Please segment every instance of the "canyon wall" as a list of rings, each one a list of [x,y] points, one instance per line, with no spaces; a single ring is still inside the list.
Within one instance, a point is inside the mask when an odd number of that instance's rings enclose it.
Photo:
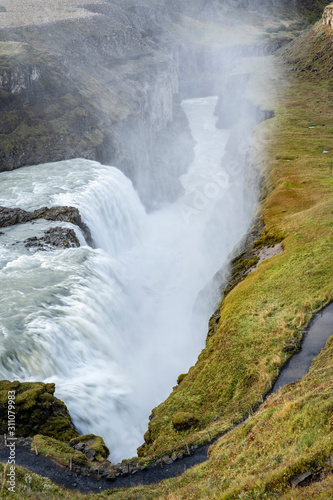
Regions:
[[[326,25],[331,26],[329,27],[333,28],[333,4],[331,4],[325,8],[323,15],[323,24]]]
[[[143,0],[139,2],[132,0],[108,3],[104,0],[92,3],[82,8],[76,0],[70,0],[71,12],[54,6],[47,0],[37,10],[33,2],[27,6],[18,0],[6,3],[7,12],[1,13],[0,46],[0,103],[2,111],[0,125],[0,171],[16,169],[22,166],[81,157],[115,165],[131,178],[146,205],[151,208],[164,201],[175,199],[182,189],[177,177],[187,169],[193,155],[193,142],[185,116],[180,105],[182,98],[221,93],[223,75],[227,73],[236,58],[246,56],[254,50],[265,50],[265,42],[257,40],[257,31],[245,40],[235,40],[236,47],[226,38],[221,45],[219,39],[223,28],[218,23],[222,5],[228,9],[243,6],[238,0],[226,2],[196,0],[190,3]],[[206,40],[207,34],[212,27],[212,36]]]
[[[95,15],[76,19],[62,20],[37,25],[31,20],[31,25],[3,28],[0,32],[0,98],[2,113],[0,128],[0,171],[11,170],[25,165],[81,157],[116,165],[132,178],[146,201],[152,198],[151,188],[147,193],[147,175],[151,177],[150,186],[162,186],[154,196],[158,201],[168,196],[163,190],[163,176],[172,177],[166,155],[166,147],[161,154],[161,144],[167,143],[169,158],[173,158],[172,167],[178,175],[185,171],[192,158],[193,143],[185,117],[180,106],[179,89],[179,61],[175,54],[178,49],[173,30],[173,22],[167,8],[143,2],[138,6],[129,1],[127,2],[89,6]],[[179,187],[175,182],[170,196],[178,195]]]

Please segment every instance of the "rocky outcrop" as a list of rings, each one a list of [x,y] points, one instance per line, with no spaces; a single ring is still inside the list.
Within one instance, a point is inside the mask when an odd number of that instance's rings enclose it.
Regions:
[[[333,4],[331,4],[325,8],[324,11],[322,18],[323,23],[324,25],[328,25],[329,27],[333,28]]]
[[[13,169],[26,165],[82,157],[117,166],[133,180],[146,204],[152,200],[159,201],[179,194],[180,186],[176,175],[170,190],[164,189],[174,175],[184,173],[193,156],[193,143],[186,118],[180,106],[178,61],[176,55],[178,42],[172,32],[174,11],[168,4],[153,5],[147,0],[138,5],[132,0],[85,6],[87,10],[95,15],[68,21],[60,21],[38,26],[32,18],[30,26],[0,29],[0,97],[2,112],[0,128],[0,171]],[[160,144],[165,144],[162,152]]]
[[[199,422],[199,420],[194,414],[187,412],[178,412],[173,416],[172,423],[175,430],[180,432],[185,431],[191,428],[192,427],[198,426]]]
[[[10,404],[11,415],[15,415],[15,437],[26,437],[41,434],[63,440],[70,440],[79,434],[71,421],[67,408],[64,403],[54,396],[55,388],[54,384],[46,384],[39,382],[34,383],[30,382],[21,383],[17,381],[12,382],[6,381],[0,381],[0,434],[8,434],[8,412]]]
[[[58,227],[51,228],[44,232],[44,236],[39,238],[35,236],[27,239],[24,242],[26,248],[36,248],[39,250],[47,250],[59,248],[72,248],[79,247],[80,245],[79,241],[73,229]]]
[[[93,242],[89,228],[82,220],[78,209],[74,207],[63,206],[61,207],[43,207],[32,212],[28,212],[19,208],[9,208],[0,206],[0,228],[2,228],[25,223],[40,219],[44,219],[50,221],[57,221],[68,222],[78,226],[82,230],[88,245],[93,246]],[[63,228],[52,228],[46,232],[44,237],[40,239],[29,238],[26,242],[26,246],[36,246],[46,244],[53,246],[62,246],[66,248],[73,246],[79,246],[79,243],[73,230],[67,230]]]
[[[91,434],[80,436],[77,438],[73,438],[70,443],[70,444],[75,450],[83,452],[89,460],[95,460],[102,461],[107,459],[110,454],[109,450],[105,444],[103,439],[101,437]]]

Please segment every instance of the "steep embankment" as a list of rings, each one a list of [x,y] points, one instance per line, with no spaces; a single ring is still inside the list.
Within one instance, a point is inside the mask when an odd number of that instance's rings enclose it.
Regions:
[[[298,55],[297,72],[281,68],[289,82],[287,87],[279,90],[279,104],[276,108],[276,118],[262,124],[257,130],[258,136],[265,144],[266,153],[255,161],[265,178],[262,191],[268,195],[262,205],[265,230],[256,245],[261,246],[283,239],[284,253],[264,262],[225,297],[220,309],[214,316],[214,326],[196,365],[184,376],[167,401],[153,411],[146,442],[140,453],[145,455],[171,452],[180,447],[184,439],[188,442],[208,440],[208,430],[213,436],[228,429],[254,406],[269,388],[286,358],[291,341],[300,338],[313,313],[332,299],[331,199],[331,152],[332,148],[331,95],[329,67],[331,36],[329,29],[319,26],[296,42],[282,56],[290,62],[292,54]],[[180,418],[191,420],[199,425],[187,425],[188,431],[178,432],[176,422]],[[312,65],[307,64],[307,59],[314,61]],[[302,50],[303,60],[298,54]]]

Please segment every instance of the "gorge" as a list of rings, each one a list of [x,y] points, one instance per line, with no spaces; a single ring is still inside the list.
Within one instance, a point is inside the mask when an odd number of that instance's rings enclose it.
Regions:
[[[56,223],[42,220],[2,229],[2,249],[1,282],[8,301],[3,307],[9,314],[2,318],[3,345],[1,375],[3,379],[36,380],[56,383],[56,395],[65,402],[77,428],[83,433],[102,434],[111,451],[111,458],[116,461],[135,455],[147,426],[150,410],[166,397],[181,371],[190,368],[204,344],[208,320],[215,303],[201,297],[200,311],[193,312],[198,294],[210,280],[245,231],[249,220],[242,210],[243,185],[240,181],[232,186],[227,174],[219,167],[229,132],[214,128],[216,98],[183,101],[196,144],[193,164],[181,180],[185,193],[177,202],[148,215],[128,179],[118,170],[86,160],[71,160],[50,165],[46,164],[5,173],[1,177],[1,205],[34,210],[45,205],[76,206],[91,231],[96,250],[87,247],[82,234],[76,229],[82,248],[51,252],[33,252],[19,244],[28,235],[38,235]]]
[[[286,184],[273,181],[266,162],[292,167],[299,157],[291,149],[267,158],[280,104],[290,89],[280,81],[285,70],[272,54],[279,48],[285,61],[301,72],[308,71],[297,46],[303,16],[322,11],[304,2],[273,2],[263,6],[261,2],[171,2],[129,1],[120,3],[101,0],[83,6],[75,1],[54,7],[45,2],[37,16],[32,3],[20,10],[20,2],[6,2],[0,33],[1,57],[0,206],[32,212],[47,207],[75,207],[91,234],[91,241],[74,223],[41,218],[1,229],[1,375],[2,379],[56,383],[56,396],[65,402],[79,434],[101,434],[110,450],[112,463],[135,455],[137,448],[143,461],[186,450],[185,446],[206,443],[237,425],[267,391],[283,362],[282,352],[291,337],[295,341],[314,313],[331,301],[329,267],[319,260],[327,241],[321,240],[321,252],[298,248],[298,254],[318,268],[305,284],[296,263],[290,205],[307,182],[291,178]],[[64,249],[51,247],[46,236],[57,231],[64,242],[74,232],[78,241]],[[291,271],[298,293],[290,299],[282,280],[282,267],[287,277]],[[282,186],[293,194],[276,205],[268,199]],[[316,128],[319,119],[309,104],[310,113],[306,134]],[[290,217],[281,227],[277,214],[282,209]],[[325,34],[306,34],[325,44]],[[256,301],[250,287],[262,281],[262,288],[257,288]],[[272,203],[274,217],[267,217],[267,203]],[[42,242],[39,247],[25,245],[32,240]],[[320,149],[330,152],[329,138]],[[307,211],[313,206],[305,195]],[[329,134],[329,121],[323,134]]]

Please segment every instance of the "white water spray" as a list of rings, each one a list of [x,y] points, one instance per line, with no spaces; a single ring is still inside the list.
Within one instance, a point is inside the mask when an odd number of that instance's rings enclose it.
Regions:
[[[245,232],[248,222],[242,211],[243,186],[241,181],[232,186],[220,163],[229,132],[216,129],[213,113],[217,98],[186,100],[183,105],[189,119],[193,136],[197,143],[194,161],[188,173],[181,178],[185,193],[176,203],[147,215],[131,183],[119,170],[86,160],[72,160],[46,165],[39,165],[1,174],[0,205],[31,210],[47,205],[70,205],[78,207],[84,220],[90,227],[97,249],[86,247],[48,252],[30,251],[17,242],[48,227],[59,224],[44,221],[5,229],[0,241],[1,317],[0,334],[1,378],[56,382],[56,395],[66,403],[79,432],[101,434],[111,450],[111,460],[117,460],[135,455],[136,449],[142,442],[151,409],[168,396],[180,373],[186,372],[195,361],[205,342],[208,318],[215,306],[203,297],[200,311],[194,310],[198,294],[211,280],[235,244]]]

